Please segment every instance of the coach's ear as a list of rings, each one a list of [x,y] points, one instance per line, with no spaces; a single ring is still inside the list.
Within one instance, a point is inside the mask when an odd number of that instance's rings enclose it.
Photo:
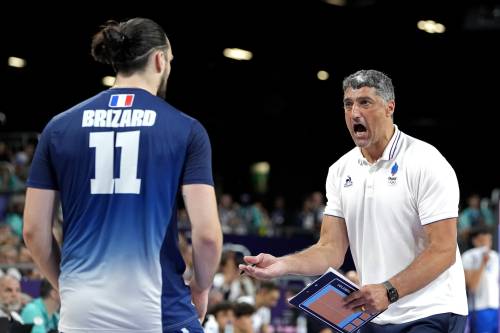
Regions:
[[[386,116],[388,117],[392,117],[395,109],[395,101],[393,100],[389,100],[391,101],[387,102],[386,109]]]

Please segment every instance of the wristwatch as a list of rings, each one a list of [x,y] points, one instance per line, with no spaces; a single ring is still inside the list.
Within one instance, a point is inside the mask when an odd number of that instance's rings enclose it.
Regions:
[[[394,303],[395,302],[399,299],[399,295],[397,290],[389,281],[385,281],[383,284],[387,291],[387,296],[390,303]]]

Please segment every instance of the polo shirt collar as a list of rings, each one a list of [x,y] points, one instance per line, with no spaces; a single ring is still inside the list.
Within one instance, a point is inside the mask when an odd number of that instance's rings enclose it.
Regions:
[[[396,155],[396,153],[398,149],[401,144],[401,137],[402,133],[398,128],[398,127],[395,123],[394,126],[395,130],[389,142],[385,148],[383,153],[381,157],[376,161],[389,161],[393,159]],[[358,151],[359,159],[360,164],[368,164],[367,160],[364,157],[361,151],[361,147],[356,150]]]

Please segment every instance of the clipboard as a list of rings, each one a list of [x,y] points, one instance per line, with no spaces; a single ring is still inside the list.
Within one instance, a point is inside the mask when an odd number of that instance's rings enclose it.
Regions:
[[[355,332],[376,317],[380,312],[374,314],[364,311],[349,310],[342,308],[341,301],[344,297],[360,288],[350,281],[341,274],[332,268],[329,268],[323,275],[311,283],[294,296],[289,299],[289,303],[331,327],[335,332],[342,333],[348,333]]]

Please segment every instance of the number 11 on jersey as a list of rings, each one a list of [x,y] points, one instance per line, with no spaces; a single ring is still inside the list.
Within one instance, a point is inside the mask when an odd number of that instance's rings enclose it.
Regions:
[[[95,179],[90,179],[90,183],[91,194],[140,194],[141,179],[137,179],[137,172],[140,131],[116,132],[116,144],[115,141],[115,132],[111,131],[109,132],[91,132],[89,135],[89,148],[95,148]],[[114,168],[114,157],[115,147],[121,147],[121,153],[119,173],[119,178],[113,178]]]

